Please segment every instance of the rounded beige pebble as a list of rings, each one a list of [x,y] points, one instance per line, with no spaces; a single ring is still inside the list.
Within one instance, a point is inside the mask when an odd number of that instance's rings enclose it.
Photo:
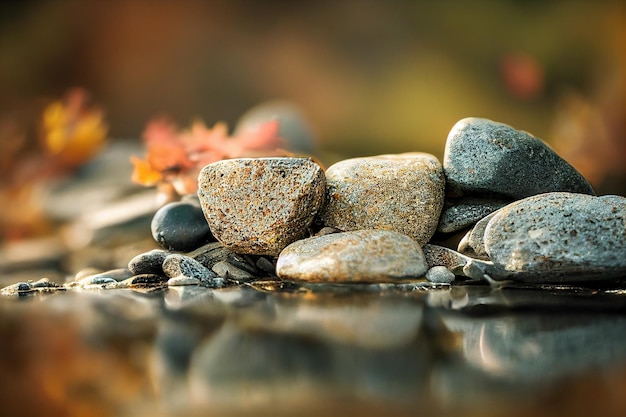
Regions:
[[[344,160],[332,165],[326,172],[326,204],[320,216],[324,225],[347,231],[366,229],[392,230],[409,236],[421,245],[426,244],[435,233],[443,205],[445,181],[442,166],[435,156],[424,153],[406,153],[393,155],[382,155]]]
[[[392,282],[400,279],[419,278],[427,271],[428,267],[420,246],[411,238],[398,232],[378,230],[360,230],[313,237],[292,243],[282,251],[277,260],[277,274],[280,278],[316,282]]]
[[[236,253],[277,256],[287,245],[306,236],[309,228],[323,203],[325,186],[325,177],[322,168],[309,158],[243,158],[220,161],[205,166],[198,177],[199,187],[198,194],[205,217],[214,236],[228,248]]]

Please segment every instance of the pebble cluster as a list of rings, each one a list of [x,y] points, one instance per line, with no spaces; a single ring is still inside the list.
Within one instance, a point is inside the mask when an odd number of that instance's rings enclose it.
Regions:
[[[249,158],[226,160],[207,165],[200,173],[198,195],[162,207],[153,218],[152,235],[162,248],[133,257],[126,269],[83,275],[63,287],[133,288],[150,285],[164,286],[195,285],[217,288],[267,277],[312,282],[393,282],[424,277],[434,283],[449,284],[458,277],[494,281],[553,282],[612,279],[626,275],[626,198],[621,196],[596,196],[587,180],[540,139],[506,125],[485,119],[467,118],[458,122],[449,133],[442,165],[433,154],[415,153],[366,157],[341,161],[324,170],[310,158]],[[468,230],[456,249],[432,244],[436,232],[444,236]],[[55,284],[49,282],[21,283],[2,289],[4,295],[39,290]]]

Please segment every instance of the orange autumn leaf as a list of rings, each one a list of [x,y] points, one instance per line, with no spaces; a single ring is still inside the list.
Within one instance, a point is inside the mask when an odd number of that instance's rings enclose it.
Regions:
[[[278,134],[279,126],[277,120],[259,125],[257,129],[249,129],[234,137],[229,136],[226,124],[218,122],[210,129],[202,121],[195,121],[190,128],[179,131],[175,124],[163,117],[149,122],[144,131],[143,138],[147,152],[146,159],[131,158],[134,165],[133,181],[148,186],[158,184],[169,183],[181,194],[197,192],[197,178],[199,171],[206,165],[224,159],[251,156],[268,156],[280,154],[279,147],[283,142]]]
[[[131,161],[134,167],[132,175],[132,181],[140,184],[147,185],[155,185],[160,182],[163,178],[162,174],[158,171],[152,168],[150,164],[147,160],[143,160],[134,156],[131,156]]]

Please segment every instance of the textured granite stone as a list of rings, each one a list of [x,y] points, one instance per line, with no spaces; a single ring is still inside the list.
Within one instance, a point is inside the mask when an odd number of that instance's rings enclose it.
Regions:
[[[287,245],[306,236],[309,228],[324,200],[325,178],[321,167],[308,158],[246,158],[219,161],[204,167],[199,176],[199,196],[204,214],[215,237],[227,247],[238,253],[276,256]]]
[[[445,182],[441,165],[433,155],[422,153],[408,153],[395,155],[384,155],[344,160],[329,167],[326,173],[327,187],[326,196],[326,204],[320,215],[323,225],[346,231],[366,229],[392,230],[409,236],[422,245],[429,241],[436,229],[443,204]]]
[[[466,195],[477,196],[494,194],[519,199],[541,193],[562,191],[589,194],[593,195],[594,191],[587,181],[573,167],[560,157],[541,140],[525,132],[517,130],[507,125],[486,119],[476,118],[465,118],[456,123],[450,132],[445,147],[443,166],[447,182],[446,189],[448,196],[455,197]]]
[[[520,200],[501,209],[488,223],[484,234],[485,248],[491,260],[503,275],[530,281],[559,281],[583,279],[606,279],[612,276],[623,276],[626,272],[626,197],[610,196],[595,197],[582,194],[566,193],[548,193]]]
[[[282,251],[277,260],[277,274],[280,278],[318,282],[392,282],[399,279],[421,277],[428,269],[423,253],[419,245],[410,237],[393,231],[373,230],[349,231],[304,239],[293,243]]]

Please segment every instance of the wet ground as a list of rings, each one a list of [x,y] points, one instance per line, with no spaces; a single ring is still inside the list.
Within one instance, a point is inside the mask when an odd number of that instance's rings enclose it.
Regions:
[[[3,357],[0,374],[0,415],[68,415],[95,416],[284,415],[350,415],[367,416],[452,415],[458,416],[525,415],[626,415],[626,289],[624,280],[605,286],[532,286],[508,285],[495,289],[478,283],[434,286],[423,281],[393,285],[302,285],[297,283],[268,281],[215,291],[197,287],[72,291],[0,299],[0,350]]]

